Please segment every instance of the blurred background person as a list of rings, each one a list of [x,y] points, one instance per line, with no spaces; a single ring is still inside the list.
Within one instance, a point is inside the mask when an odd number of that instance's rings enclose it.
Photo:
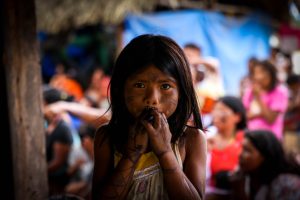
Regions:
[[[72,73],[68,72],[67,70],[67,66],[62,62],[56,64],[56,72],[51,78],[49,84],[52,87],[65,92],[66,93],[71,96],[73,96],[75,101],[79,101],[83,96],[83,92],[82,87],[78,81],[73,77]]]
[[[104,70],[100,67],[95,67],[97,68],[94,68],[91,74],[89,79],[87,88],[84,92],[84,96],[83,97],[80,101],[81,103],[97,108],[108,108],[108,92],[109,94],[108,87],[110,79],[110,77],[109,76],[105,74]]]
[[[300,168],[299,164],[295,162],[294,158],[286,156],[280,142],[272,132],[264,130],[255,130],[253,131],[247,131],[243,141],[243,148],[239,160],[240,169],[232,175],[230,179],[233,187],[232,199],[241,200],[285,200],[289,199],[292,200],[300,199]]]
[[[44,97],[50,103],[46,104],[44,109],[47,116],[54,116],[60,120],[67,128],[68,132],[67,133],[63,133],[61,137],[66,137],[66,135],[70,136],[72,140],[72,144],[68,146],[68,152],[65,156],[66,167],[65,168],[65,181],[55,178],[55,181],[58,181],[60,185],[59,192],[53,193],[50,194],[57,194],[68,193],[80,196],[86,199],[90,199],[91,183],[91,175],[93,167],[93,139],[96,128],[102,124],[107,122],[110,117],[109,113],[103,108],[99,108],[91,107],[91,105],[73,101],[73,97],[64,92],[57,89],[45,86]],[[64,143],[63,139],[59,142]],[[76,125],[73,123],[79,123]]]
[[[244,131],[246,127],[246,112],[244,107],[240,99],[236,97],[232,96],[224,96],[217,101],[213,109],[212,114],[213,124],[216,128],[216,133],[212,136],[208,135],[208,154],[210,154],[210,161],[208,161],[208,168],[210,176],[208,180],[208,187],[206,197],[208,199],[212,199],[218,196],[224,198],[228,197],[230,190],[230,184],[228,178],[228,174],[235,170],[238,165],[238,160],[242,147],[241,143],[243,139]]]
[[[73,194],[81,197],[85,199],[86,200],[90,200],[91,198],[92,180],[92,176],[94,160],[94,138],[96,130],[95,128],[89,125],[82,125],[80,129],[80,135],[83,149],[84,149],[87,155],[87,160],[81,164],[79,172],[70,182],[65,188],[65,192],[69,194]]]
[[[216,58],[210,57],[203,57],[201,48],[195,44],[191,43],[187,43],[183,49],[187,58],[189,63],[195,72],[195,88],[199,98],[201,106],[201,110],[203,114],[210,113],[216,100],[220,97],[224,95],[224,91],[222,79],[220,72],[219,62]]]
[[[248,123],[248,128],[252,130],[255,129],[264,129],[272,131],[277,137],[277,138],[281,140],[283,135],[283,122],[284,114],[287,108],[288,104],[288,95],[287,88],[283,85],[278,82],[276,72],[276,68],[268,61],[258,61],[253,67],[253,77],[252,86],[245,93],[243,97],[243,102],[247,111]]]
[[[288,87],[289,92],[289,96],[288,107],[284,117],[284,142],[283,144],[286,151],[289,152],[296,154],[300,156],[300,75],[293,74],[288,77],[286,82]]]
[[[277,77],[279,81],[279,82],[284,83],[286,82],[287,78],[291,73],[292,69],[292,63],[290,54],[286,53],[283,53],[280,48],[274,47],[272,47],[270,53],[268,60],[274,65],[277,71]]]
[[[241,80],[240,83],[240,97],[243,97],[246,90],[251,87],[253,75],[253,67],[256,63],[258,60],[257,58],[253,57],[251,57],[248,61],[248,66],[247,64],[248,72]]]
[[[57,90],[50,88],[46,88],[43,93],[44,103],[43,109],[45,120],[46,148],[46,152],[48,168],[48,175],[49,195],[63,194],[65,186],[69,183],[70,177],[68,170],[70,166],[69,163],[69,158],[71,151],[73,142],[72,135],[72,131],[69,125],[65,122],[60,114],[55,114],[47,109],[47,106],[59,100],[66,99],[69,97],[64,93],[61,93]]]
[[[300,75],[296,75],[294,74],[289,76],[286,82],[288,87],[289,92],[289,96],[288,107],[286,112],[285,119],[284,127],[285,131],[291,131],[300,133]]]

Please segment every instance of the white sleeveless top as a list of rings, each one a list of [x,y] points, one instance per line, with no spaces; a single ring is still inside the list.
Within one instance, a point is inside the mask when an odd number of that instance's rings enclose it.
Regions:
[[[159,160],[153,152],[149,152],[142,155],[137,164],[133,176],[133,180],[128,192],[127,199],[134,200],[148,199],[151,200],[168,199],[167,191],[164,185],[163,177],[163,173],[159,163]],[[183,169],[182,159],[181,158],[178,145],[178,141],[177,143],[171,145],[181,169]],[[122,156],[119,152],[115,152],[114,157],[114,166],[116,166],[120,160]]]

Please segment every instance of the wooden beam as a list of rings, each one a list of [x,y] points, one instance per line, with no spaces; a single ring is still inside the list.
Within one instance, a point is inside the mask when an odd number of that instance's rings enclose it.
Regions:
[[[35,2],[31,0],[24,1],[20,0],[4,0],[4,36],[4,43],[3,62],[6,80],[7,90],[8,110],[12,151],[12,159],[14,182],[14,199],[31,200],[47,199],[48,194],[47,177],[47,168],[45,152],[45,137],[43,125],[43,116],[41,110],[42,101],[41,90],[41,72],[39,63],[38,48],[36,36]]]

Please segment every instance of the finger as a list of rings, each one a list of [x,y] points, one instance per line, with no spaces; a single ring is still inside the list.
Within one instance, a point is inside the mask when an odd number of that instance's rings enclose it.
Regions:
[[[160,113],[156,110],[153,110],[152,113],[154,117],[153,126],[154,128],[158,128],[160,126],[161,122],[161,117]]]
[[[155,135],[156,132],[154,126],[153,128],[152,124],[145,120],[144,120],[141,122],[144,127],[146,130],[146,131],[150,137],[154,135]]]
[[[165,114],[163,113],[161,113],[162,118],[164,122],[164,123],[168,125],[168,121]]]
[[[168,126],[168,122],[166,117],[164,113],[157,113],[157,125],[158,123],[157,128],[169,127]]]

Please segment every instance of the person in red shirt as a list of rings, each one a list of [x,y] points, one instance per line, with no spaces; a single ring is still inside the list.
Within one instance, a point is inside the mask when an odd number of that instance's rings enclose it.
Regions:
[[[233,171],[237,167],[238,163],[238,159],[242,148],[241,144],[243,137],[243,131],[246,126],[246,112],[244,107],[240,99],[236,97],[230,96],[226,96],[219,99],[213,109],[212,114],[213,120],[213,124],[217,130],[216,134],[208,138],[208,149],[210,153],[211,157],[209,168],[211,175],[210,180],[210,184],[215,187],[222,188],[227,188],[224,178],[228,172]]]

